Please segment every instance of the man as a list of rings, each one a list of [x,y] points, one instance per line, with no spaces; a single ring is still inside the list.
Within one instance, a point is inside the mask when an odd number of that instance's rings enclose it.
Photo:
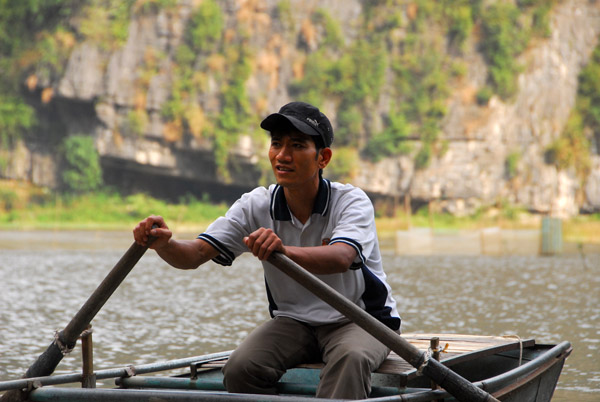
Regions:
[[[275,394],[277,382],[286,370],[300,363],[324,361],[317,398],[361,399],[369,396],[371,374],[387,356],[389,349],[324,302],[266,261],[272,252],[281,252],[311,272],[392,329],[399,332],[400,319],[382,268],[372,204],[363,191],[350,185],[331,182],[321,177],[332,156],[333,129],[327,117],[314,106],[301,102],[291,102],[262,121],[261,127],[270,132],[271,142],[268,154],[277,183],[268,188],[260,187],[242,196],[223,217],[219,218],[193,241],[174,240],[162,217],[152,216],[141,222],[134,230],[135,241],[144,246],[150,235],[157,237],[151,247],[167,262],[177,268],[193,269],[211,259],[222,265],[230,265],[241,253],[250,251],[263,262],[267,295],[272,319],[256,328],[231,355],[224,369],[224,384],[229,392]]]

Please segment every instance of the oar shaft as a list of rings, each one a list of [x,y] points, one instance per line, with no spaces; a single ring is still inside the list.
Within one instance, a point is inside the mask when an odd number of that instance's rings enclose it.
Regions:
[[[147,247],[133,243],[127,251],[121,258],[76,314],[67,325],[62,332],[65,341],[75,343],[79,336],[120,285],[146,251]]]
[[[425,354],[389,328],[312,274],[304,269],[281,253],[273,253],[268,261],[303,286],[351,320],[399,355],[415,368],[420,368],[425,360]],[[431,359],[423,368],[423,373],[441,386],[460,401],[488,402],[497,400],[495,398],[435,360]]]

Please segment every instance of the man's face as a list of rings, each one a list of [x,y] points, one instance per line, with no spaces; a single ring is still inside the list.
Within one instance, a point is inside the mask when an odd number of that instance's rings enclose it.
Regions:
[[[317,182],[319,169],[325,166],[321,153],[317,154],[317,150],[313,139],[308,135],[295,131],[288,132],[273,132],[271,135],[271,143],[269,151],[269,157],[271,164],[277,183],[285,187],[299,187]]]

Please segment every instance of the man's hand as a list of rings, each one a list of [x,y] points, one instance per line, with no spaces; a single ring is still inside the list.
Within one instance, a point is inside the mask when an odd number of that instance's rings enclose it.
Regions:
[[[271,229],[260,228],[244,238],[244,242],[252,253],[261,260],[267,260],[274,250],[285,254],[285,248],[281,240]]]
[[[148,247],[152,249],[159,249],[165,247],[169,242],[172,236],[172,233],[161,216],[156,216],[152,215],[141,221],[133,230],[134,239],[136,243],[143,246],[147,246],[148,244],[149,237],[152,236],[156,238],[154,242]],[[153,225],[157,225],[157,228],[152,228]]]

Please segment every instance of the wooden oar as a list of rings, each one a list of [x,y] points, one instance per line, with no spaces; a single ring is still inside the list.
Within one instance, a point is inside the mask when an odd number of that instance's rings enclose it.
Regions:
[[[56,367],[65,355],[74,347],[79,336],[118,287],[149,247],[133,243],[130,247],[64,329],[56,334],[55,339],[49,346],[28,369],[23,378],[28,378],[46,376],[52,374]],[[0,402],[25,401],[28,393],[20,390],[10,390],[0,397]],[[150,245],[154,238],[150,238],[147,245]]]
[[[441,386],[459,401],[480,402],[487,402],[498,400],[434,359],[428,359],[427,354],[421,351],[378,320],[340,294],[334,289],[300,266],[281,253],[273,253],[267,260],[272,264],[358,325],[399,355],[414,367],[422,371],[422,373]]]

